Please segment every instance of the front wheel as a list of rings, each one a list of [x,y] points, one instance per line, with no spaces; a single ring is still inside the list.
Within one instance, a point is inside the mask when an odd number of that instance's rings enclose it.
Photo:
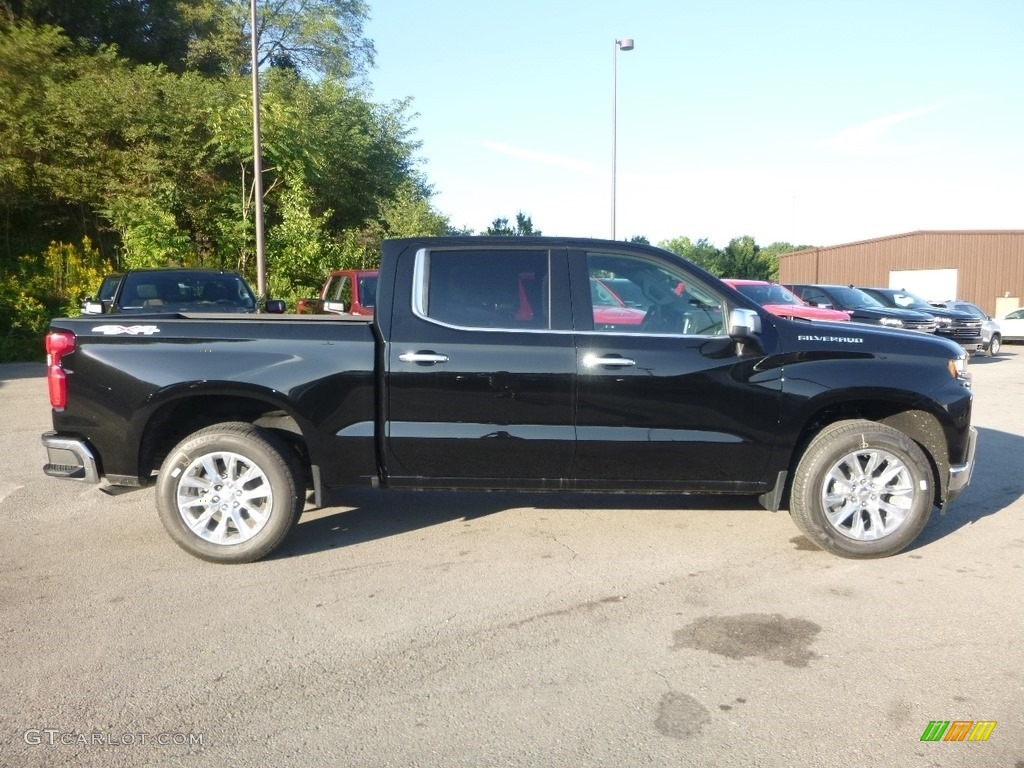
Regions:
[[[908,437],[892,427],[864,420],[836,422],[825,428],[811,441],[798,465],[792,486],[790,511],[794,522],[817,546],[836,555],[852,558],[868,558],[889,556],[901,551],[913,541],[928,522],[934,499],[933,476],[930,464],[920,447]]]
[[[271,433],[248,424],[231,422],[208,427],[187,437],[169,453],[160,470],[156,488],[156,500],[161,521],[171,538],[191,555],[219,564],[252,562],[266,556],[280,544],[296,521],[304,505],[304,493],[300,480],[302,476],[293,452]]]
[[[999,334],[992,334],[988,348],[988,355],[994,357],[999,354],[1001,347],[1001,339]]]

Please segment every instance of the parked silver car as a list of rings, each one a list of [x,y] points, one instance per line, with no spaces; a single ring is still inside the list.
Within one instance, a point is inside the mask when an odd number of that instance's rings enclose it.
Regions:
[[[982,334],[982,348],[991,356],[998,355],[1002,344],[1002,332],[998,323],[975,304],[959,300],[942,301],[934,305],[968,313],[982,320],[981,330]]]

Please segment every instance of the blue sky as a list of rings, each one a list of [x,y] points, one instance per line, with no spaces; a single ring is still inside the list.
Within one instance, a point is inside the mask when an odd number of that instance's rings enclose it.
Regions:
[[[761,246],[775,241],[827,245],[923,229],[1024,229],[1024,0],[901,0],[736,2],[708,0],[522,0],[518,2],[370,0],[371,20],[365,32],[377,48],[377,66],[370,74],[373,99],[381,102],[410,97],[423,171],[437,192],[433,203],[457,225],[481,231],[496,217],[525,212],[544,234],[608,237],[611,229],[612,67],[615,38],[633,37],[636,49],[618,54],[617,237],[646,236],[653,242],[683,235],[725,246],[732,237],[751,234]]]

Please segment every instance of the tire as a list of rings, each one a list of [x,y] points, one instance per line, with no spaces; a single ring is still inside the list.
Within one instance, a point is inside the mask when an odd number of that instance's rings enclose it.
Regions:
[[[993,334],[988,347],[987,352],[990,357],[994,357],[999,354],[1001,347],[1001,339],[999,334]]]
[[[838,556],[852,558],[872,558],[889,556],[900,552],[916,538],[930,519],[934,498],[934,477],[930,463],[921,448],[906,435],[889,426],[865,420],[840,421],[826,427],[811,441],[799,462],[792,485],[790,513],[798,528],[819,547]]]
[[[156,488],[156,498],[160,519],[168,534],[182,549],[203,560],[223,564],[252,562],[266,556],[279,546],[295,523],[304,506],[304,492],[298,460],[286,444],[271,433],[248,424],[232,422],[212,426],[198,431],[181,441],[168,455],[160,468]]]

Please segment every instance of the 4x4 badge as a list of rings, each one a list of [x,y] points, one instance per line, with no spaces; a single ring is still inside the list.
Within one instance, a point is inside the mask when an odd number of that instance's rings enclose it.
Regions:
[[[113,325],[106,325],[93,327],[91,332],[106,335],[121,335],[126,334],[132,336],[143,335],[149,336],[160,331],[159,327],[154,325],[135,325],[131,326]]]

